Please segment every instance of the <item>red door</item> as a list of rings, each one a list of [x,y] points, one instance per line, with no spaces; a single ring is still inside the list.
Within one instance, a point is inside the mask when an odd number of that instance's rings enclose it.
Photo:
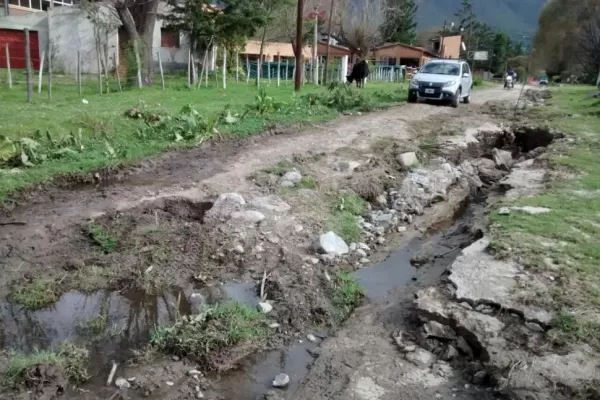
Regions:
[[[25,35],[24,31],[18,30],[0,29],[0,68],[7,68],[6,51],[6,46],[8,43],[11,68],[18,69],[26,69],[25,44]],[[38,33],[34,31],[29,31],[30,43],[30,54],[33,68],[37,70],[39,69],[40,59]]]

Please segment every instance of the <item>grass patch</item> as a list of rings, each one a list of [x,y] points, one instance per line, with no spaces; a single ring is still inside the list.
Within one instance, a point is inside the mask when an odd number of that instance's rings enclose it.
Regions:
[[[340,314],[342,320],[346,318],[362,301],[364,297],[364,291],[358,282],[355,276],[352,272],[345,270],[340,270],[335,274],[334,283],[335,284],[334,288],[333,301],[334,305]]]
[[[96,224],[91,224],[88,228],[88,233],[92,239],[95,244],[99,246],[104,253],[107,254],[114,252],[117,249],[118,243],[117,239],[108,232],[103,226]]]
[[[600,164],[596,155],[600,150],[600,118],[590,111],[600,111],[600,106],[596,99],[586,99],[586,94],[594,88],[581,86],[567,86],[553,90],[552,107],[546,107],[543,112],[549,125],[565,132],[572,140],[552,146],[549,163],[558,176],[544,193],[531,197],[518,199],[510,205],[547,207],[553,211],[545,214],[533,215],[516,211],[508,215],[491,214],[492,246],[501,254],[522,259],[529,268],[552,275],[559,284],[553,284],[549,298],[540,299],[532,298],[533,302],[550,307],[558,313],[549,337],[555,341],[566,343],[585,342],[600,350],[600,271],[600,196],[596,191],[600,190]]]
[[[304,176],[297,185],[297,188],[304,189],[316,189],[317,187],[317,183],[315,178],[310,176]]]
[[[276,164],[270,167],[268,167],[262,170],[264,173],[277,175],[278,176],[282,176],[286,173],[296,168],[295,164],[288,160],[281,160]]]
[[[181,317],[172,327],[159,327],[152,333],[151,345],[159,350],[182,357],[188,357],[199,362],[206,368],[213,368],[215,364],[214,357],[221,358],[236,346],[243,344],[247,346],[254,347],[267,339],[269,332],[266,322],[266,317],[254,308],[243,304],[235,303],[227,303],[227,304],[206,308],[197,315]]]
[[[361,215],[364,211],[366,206],[366,200],[355,194],[339,195],[334,202],[333,213],[326,221],[325,226],[326,230],[335,232],[348,243],[359,241],[362,229],[358,224],[356,217]]]
[[[13,288],[10,295],[11,300],[29,310],[37,310],[48,306],[59,300],[61,293],[58,283],[54,280],[50,279],[35,279],[21,285],[17,284]]]
[[[333,96],[334,103],[312,104],[302,97],[295,95],[291,86],[269,87],[259,91],[256,87],[243,84],[228,86],[227,91],[213,86],[183,90],[186,78],[180,74],[168,75],[165,92],[159,88],[128,89],[121,93],[114,89],[111,94],[98,95],[95,80],[84,80],[83,88],[86,105],[77,94],[76,84],[66,76],[56,75],[52,102],[42,96],[36,96],[31,104],[26,103],[26,85],[16,77],[13,90],[0,90],[0,120],[4,122],[0,128],[0,171],[3,179],[0,188],[0,201],[13,192],[38,184],[50,182],[55,176],[88,172],[148,157],[171,148],[196,146],[199,142],[216,137],[243,137],[261,132],[273,124],[286,125],[327,121],[338,116],[340,107],[364,107],[363,103],[355,104],[356,97],[366,101],[369,109],[374,104],[390,104],[397,92],[404,90],[405,85],[373,82],[360,91],[354,90],[352,96],[330,94],[325,87],[305,86],[303,90],[316,96]],[[133,106],[138,112],[127,113]]]
[[[10,355],[8,364],[5,369],[3,375],[3,385],[7,387],[14,387],[20,384],[25,378],[26,371],[38,365],[54,365],[61,368],[66,378],[72,383],[77,384],[81,384],[87,381],[90,377],[87,369],[89,360],[89,352],[85,349],[68,343],[62,345],[58,352],[46,351],[38,351],[32,354],[14,353]]]

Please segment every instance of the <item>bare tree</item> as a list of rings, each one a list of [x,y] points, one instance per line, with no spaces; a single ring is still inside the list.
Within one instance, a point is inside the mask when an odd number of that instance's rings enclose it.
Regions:
[[[362,57],[366,56],[370,50],[382,42],[382,29],[386,21],[387,4],[387,0],[343,0],[339,8],[341,11],[339,27],[339,33],[342,43],[348,47],[355,53]]]
[[[577,59],[580,63],[584,70],[590,78],[594,77],[598,74],[596,80],[597,86],[600,82],[600,1],[595,4],[589,4],[582,9],[580,21],[583,21],[579,30],[578,45],[578,51],[576,54]]]

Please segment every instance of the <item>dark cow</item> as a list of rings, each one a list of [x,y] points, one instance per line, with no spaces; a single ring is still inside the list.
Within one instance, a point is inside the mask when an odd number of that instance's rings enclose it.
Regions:
[[[352,68],[351,74],[347,76],[347,80],[350,84],[355,81],[357,87],[364,87],[364,83],[369,74],[369,68],[367,60],[363,60],[354,64]]]

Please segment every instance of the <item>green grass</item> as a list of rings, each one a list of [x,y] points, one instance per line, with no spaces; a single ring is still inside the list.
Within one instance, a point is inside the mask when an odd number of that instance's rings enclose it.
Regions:
[[[37,310],[48,306],[56,302],[60,297],[61,291],[57,282],[51,279],[35,279],[33,280],[22,284],[18,283],[13,287],[10,296],[11,300],[16,303],[29,310]]]
[[[364,291],[358,282],[355,276],[352,272],[345,270],[341,270],[336,273],[334,280],[335,285],[334,287],[333,302],[342,320],[346,318],[352,311],[355,308],[360,304],[364,297]]]
[[[203,367],[210,368],[214,367],[213,357],[221,357],[231,351],[235,346],[242,345],[248,348],[253,348],[258,346],[266,340],[269,334],[266,322],[266,317],[254,308],[238,303],[229,303],[203,309],[198,315],[181,317],[172,327],[159,327],[152,333],[151,344],[156,349],[183,357],[187,357],[200,363]]]
[[[250,113],[242,120],[233,124],[222,124],[216,127],[220,136],[243,137],[264,131],[270,124],[290,124],[320,122],[334,119],[339,112],[331,107],[299,105],[302,100],[294,94],[292,84],[276,87],[274,83],[266,88],[266,94],[275,100],[267,104],[266,100],[257,101],[258,89],[251,85],[231,83],[226,90],[211,86],[197,90],[187,88],[182,75],[173,75],[168,78],[165,92],[158,88],[128,89],[121,94],[114,90],[109,94],[99,95],[95,79],[84,80],[84,97],[89,103],[84,105],[78,95],[76,84],[67,77],[56,76],[52,101],[48,100],[44,87],[41,96],[34,92],[34,101],[30,104],[26,102],[26,89],[22,79],[15,78],[18,82],[12,90],[0,84],[0,134],[14,141],[24,137],[31,138],[38,129],[44,135],[48,130],[54,140],[59,141],[81,130],[83,149],[78,146],[73,151],[58,157],[53,153],[40,164],[29,167],[19,167],[19,172],[9,172],[13,166],[5,164],[0,171],[0,202],[11,193],[41,183],[50,182],[55,176],[88,172],[148,157],[174,147],[195,146],[198,142],[193,140],[176,142],[166,137],[139,138],[138,132],[145,124],[144,120],[126,116],[125,112],[135,106],[149,113],[176,115],[184,106],[191,105],[207,120],[214,120],[228,108],[234,114],[242,114],[246,106],[251,104],[262,106],[274,105],[286,108],[285,113],[269,106],[264,114]],[[372,99],[371,103],[381,106],[400,101],[400,92],[405,88],[402,84],[372,83],[359,92]],[[326,88],[309,86],[303,87],[302,95],[309,92],[321,94],[326,92]],[[44,140],[41,148],[49,147]]]
[[[315,178],[311,176],[304,176],[297,185],[297,188],[306,189],[316,189],[317,187],[317,182]]]
[[[27,370],[40,364],[60,366],[65,377],[71,382],[75,384],[82,384],[90,378],[87,370],[87,366],[89,361],[89,354],[87,350],[68,343],[62,345],[59,351],[38,351],[30,354],[20,353],[12,353],[9,357],[8,363],[3,373],[3,378],[2,385],[8,387],[14,387],[20,384],[25,379],[24,374]]]
[[[363,213],[366,206],[366,201],[356,194],[340,195],[335,200],[332,215],[326,221],[325,226],[326,230],[334,232],[349,243],[359,241],[363,229],[358,225],[356,217]]]
[[[550,125],[564,131],[572,141],[553,145],[550,155],[550,164],[558,177],[553,180],[548,190],[533,197],[519,199],[510,204],[549,207],[552,211],[546,214],[533,215],[517,212],[506,215],[499,215],[495,212],[491,214],[492,230],[492,246],[502,254],[520,258],[532,269],[554,277],[556,282],[552,287],[549,295],[538,296],[529,300],[559,312],[549,337],[560,342],[561,338],[568,342],[585,341],[600,350],[600,226],[600,195],[594,191],[600,190],[600,162],[597,155],[600,151],[600,101],[584,97],[594,88],[581,86],[567,86],[553,90],[552,106],[544,109],[536,118],[543,119]]]
[[[94,243],[100,247],[104,253],[108,254],[113,252],[117,249],[118,245],[117,239],[108,232],[107,232],[105,228],[100,225],[95,224],[91,224],[88,228],[88,232]]]

